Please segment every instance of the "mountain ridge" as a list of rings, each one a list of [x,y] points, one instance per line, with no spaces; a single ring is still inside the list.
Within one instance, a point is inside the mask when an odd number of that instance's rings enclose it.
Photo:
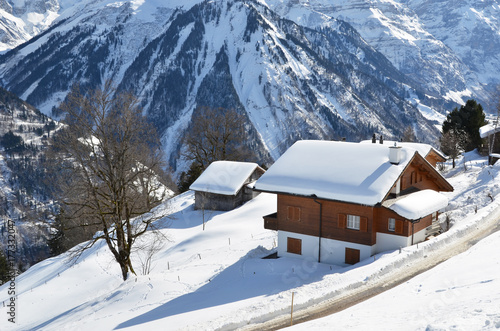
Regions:
[[[404,66],[388,54],[405,40],[415,38],[409,33],[406,39],[387,39],[392,46],[379,50],[362,25],[372,11],[380,14],[377,19],[368,20],[377,35],[385,35],[381,17],[402,18],[395,26],[404,26],[408,17],[418,21],[415,11],[408,9],[408,3],[391,1],[383,6],[377,2],[369,7],[365,1],[342,1],[331,7],[323,0],[278,2],[287,8],[280,8],[275,0],[257,1],[192,1],[188,3],[147,1],[114,2],[105,0],[80,3],[81,12],[71,8],[61,13],[58,25],[36,40],[18,47],[0,58],[0,79],[7,88],[48,114],[62,101],[73,82],[93,88],[108,79],[113,79],[119,88],[129,90],[141,98],[145,114],[158,126],[171,164],[176,170],[188,168],[181,156],[183,133],[188,127],[196,108],[205,106],[234,108],[245,114],[252,132],[249,147],[256,150],[262,162],[272,162],[297,139],[366,139],[374,133],[398,140],[406,126],[413,126],[419,140],[435,144],[440,133],[435,128],[446,112],[472,94],[468,89],[465,76],[455,67],[464,65],[430,33],[418,30],[423,24],[407,24],[406,29],[413,29],[424,36],[421,43],[428,45],[437,44],[442,56],[424,63],[424,70],[416,70],[416,64],[428,55],[417,57],[412,66]],[[346,15],[352,10],[349,3],[357,9],[358,24]],[[393,16],[373,9],[377,6],[389,12],[398,9]],[[477,84],[482,96],[488,93],[484,86]],[[440,73],[431,79],[427,79],[426,73]],[[449,56],[453,61],[436,64]],[[416,110],[431,110],[435,116]],[[406,45],[405,51],[416,51]]]

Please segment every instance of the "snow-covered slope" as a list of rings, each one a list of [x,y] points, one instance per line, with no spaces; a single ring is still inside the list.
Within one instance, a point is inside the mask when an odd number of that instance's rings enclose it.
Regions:
[[[339,294],[370,285],[391,272],[425,259],[433,250],[458,240],[467,233],[490,221],[489,212],[499,211],[500,185],[500,164],[487,167],[487,160],[471,152],[463,158],[456,169],[446,172],[456,191],[446,194],[450,200],[449,214],[453,220],[451,230],[418,246],[404,248],[402,252],[390,251],[352,266],[332,266],[294,258],[261,259],[275,251],[276,233],[263,228],[262,216],[276,211],[276,197],[265,193],[234,211],[205,213],[207,222],[204,232],[202,223],[203,213],[193,209],[194,193],[188,192],[159,207],[158,213],[168,209],[172,216],[158,222],[168,239],[154,257],[152,270],[147,274],[141,273],[140,252],[134,252],[134,261],[138,274],[123,283],[119,268],[104,244],[100,242],[73,265],[68,265],[65,254],[44,261],[34,266],[15,280],[17,312],[15,326],[8,322],[7,307],[0,307],[0,329],[59,330],[147,330],[164,329],[205,330],[242,328],[254,323],[259,323],[280,315],[289,315],[292,292],[294,292],[294,306],[298,310]],[[375,298],[362,305],[364,313],[352,320],[349,315],[362,310],[355,307],[339,317],[331,317],[346,326],[355,325],[361,330],[374,321],[371,313],[388,305],[399,312],[409,307],[414,314],[384,314],[384,320],[377,319],[379,329],[386,329],[404,322],[403,329],[412,330],[429,328],[494,329],[500,321],[500,313],[492,308],[499,306],[497,248],[499,236],[495,235],[480,243],[470,251],[427,273],[383,296],[383,303]],[[9,302],[8,288],[11,284],[0,287],[0,301]],[[414,298],[419,305],[400,300],[400,296]],[[314,324],[320,329],[326,324]],[[468,307],[466,312],[456,310]]]

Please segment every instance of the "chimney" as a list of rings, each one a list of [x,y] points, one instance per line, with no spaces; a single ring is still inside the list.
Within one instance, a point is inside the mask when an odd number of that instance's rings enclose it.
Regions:
[[[375,132],[372,137],[372,143],[376,143],[376,137]]]
[[[400,163],[402,155],[402,151],[401,153],[402,148],[401,146],[397,146],[397,144],[395,141],[394,146],[389,146],[390,151],[389,152],[389,162],[396,165]]]
[[[384,136],[380,135],[380,142],[379,140],[380,144],[383,144],[383,137]]]

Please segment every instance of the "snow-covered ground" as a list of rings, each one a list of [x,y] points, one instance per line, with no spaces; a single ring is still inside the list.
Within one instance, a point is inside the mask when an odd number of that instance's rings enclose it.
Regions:
[[[483,240],[464,253],[454,257],[447,261],[399,286],[343,311],[317,320],[293,326],[289,330],[328,330],[333,324],[337,330],[493,330],[500,328],[500,313],[499,309],[500,297],[500,251],[498,247],[500,240],[500,232],[496,232]]]
[[[171,216],[158,222],[168,240],[155,256],[150,273],[143,272],[138,253],[134,261],[137,274],[123,283],[119,268],[104,243],[96,245],[73,265],[68,265],[66,254],[43,261],[16,278],[15,284],[7,284],[0,288],[0,302],[10,303],[9,287],[14,285],[16,324],[9,323],[9,307],[0,307],[0,330],[170,330],[183,329],[196,330],[235,329],[262,322],[289,313],[293,292],[295,310],[303,309],[339,294],[370,284],[401,267],[410,265],[435,248],[445,246],[492,218],[487,216],[499,207],[500,181],[500,165],[487,166],[486,159],[469,152],[447,176],[456,190],[446,194],[450,201],[447,212],[453,221],[451,230],[421,245],[381,254],[352,266],[334,266],[293,258],[261,259],[275,251],[276,233],[263,228],[262,216],[276,211],[276,197],[269,194],[262,194],[238,209],[228,212],[202,212],[193,210],[194,194],[189,192],[179,196],[159,208],[158,212],[169,212]],[[500,327],[499,260],[498,244],[500,235],[496,234],[485,239],[468,251],[390,291],[322,320],[296,325],[297,329],[322,328],[333,325],[339,328],[376,329],[492,329]],[[203,217],[207,222],[203,231]]]

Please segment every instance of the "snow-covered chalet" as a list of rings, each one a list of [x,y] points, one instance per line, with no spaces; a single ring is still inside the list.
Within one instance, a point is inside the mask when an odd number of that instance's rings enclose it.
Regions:
[[[335,264],[354,264],[377,253],[411,245],[425,240],[433,224],[437,223],[438,211],[447,206],[449,200],[438,191],[448,192],[454,189],[443,176],[419,153],[418,149],[405,145],[366,144],[328,141],[299,141],[289,148],[254,185],[255,191],[277,193],[277,213],[264,217],[264,228],[278,231],[278,256],[287,256],[312,258],[320,262]]]
[[[226,161],[214,161],[207,168],[189,188],[195,192],[195,209],[215,210],[226,211],[231,210],[250,200],[259,193],[252,190],[252,184],[266,171],[255,163],[248,162]]]

